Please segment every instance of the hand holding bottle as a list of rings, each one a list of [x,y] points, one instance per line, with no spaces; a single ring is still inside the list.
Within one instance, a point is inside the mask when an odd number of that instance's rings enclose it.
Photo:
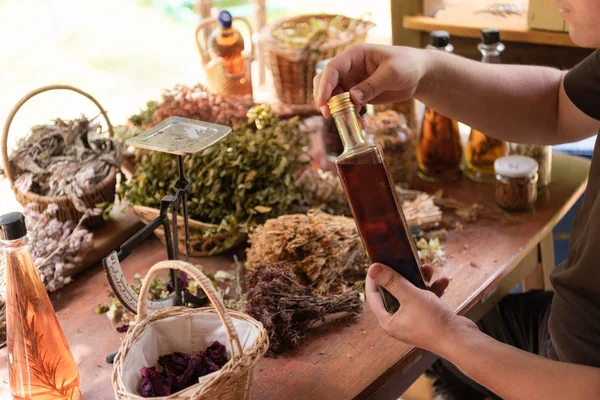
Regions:
[[[327,65],[322,72],[314,78],[314,92],[315,102],[325,117],[329,117],[329,111],[326,105],[330,97],[343,92],[350,91],[352,99],[357,107],[368,103],[373,104],[397,102],[408,100],[413,97],[419,88],[421,81],[425,76],[428,69],[428,52],[413,48],[368,44],[359,44],[353,46],[334,58]]]
[[[450,337],[455,333],[464,329],[477,329],[476,324],[464,317],[458,316],[439,298],[447,287],[449,282],[447,278],[442,278],[432,283],[428,290],[419,289],[392,269],[382,264],[374,264],[369,269],[365,286],[366,299],[369,306],[385,333],[405,343],[439,354],[442,341],[440,338]],[[377,285],[383,287],[399,300],[401,304],[399,310],[392,314],[387,312],[381,299]],[[427,281],[433,276],[433,269],[429,266],[424,266],[422,272]]]

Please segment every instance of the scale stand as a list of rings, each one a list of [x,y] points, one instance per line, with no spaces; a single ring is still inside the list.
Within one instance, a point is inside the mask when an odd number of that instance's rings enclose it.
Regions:
[[[168,260],[178,260],[179,256],[177,216],[180,208],[182,208],[185,233],[185,260],[191,252],[188,220],[187,197],[190,184],[185,174],[184,163],[184,156],[197,154],[223,140],[231,131],[230,127],[178,117],[171,117],[147,131],[127,141],[127,144],[138,148],[177,155],[179,176],[174,186],[175,194],[166,196],[161,199],[159,215],[120,246],[119,250],[111,252],[102,262],[109,283],[116,297],[127,310],[135,314],[137,310],[138,297],[125,278],[120,263],[130,255],[132,250],[138,246],[159,227],[163,227]],[[176,290],[166,298],[147,302],[147,308],[154,310],[187,304],[202,306],[208,303],[206,295],[194,296],[184,288],[179,288],[178,271],[170,270],[170,277]],[[169,208],[171,212],[171,221],[169,221]]]

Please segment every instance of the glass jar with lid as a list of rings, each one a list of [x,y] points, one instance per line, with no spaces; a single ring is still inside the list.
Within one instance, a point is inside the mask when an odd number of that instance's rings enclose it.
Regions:
[[[495,198],[498,205],[505,209],[513,211],[522,211],[532,208],[537,200],[538,163],[532,158],[518,155],[499,157],[494,163],[496,179],[495,186]]]

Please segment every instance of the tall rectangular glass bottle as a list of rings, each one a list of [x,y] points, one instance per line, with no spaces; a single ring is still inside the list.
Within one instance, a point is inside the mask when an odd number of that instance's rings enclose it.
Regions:
[[[412,238],[398,199],[394,185],[385,165],[381,150],[375,145],[366,142],[355,113],[355,109],[348,92],[330,98],[328,103],[344,147],[343,153],[336,159],[335,164],[354,217],[362,241],[371,262],[388,265],[419,288],[426,288],[421,272],[416,246]],[[384,289],[380,288],[385,307],[390,312],[395,312],[399,306],[398,301]]]

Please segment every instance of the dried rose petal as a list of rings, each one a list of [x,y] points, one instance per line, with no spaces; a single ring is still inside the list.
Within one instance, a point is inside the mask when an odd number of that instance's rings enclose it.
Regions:
[[[129,325],[122,325],[124,326],[120,326],[116,328],[117,332],[124,333],[128,331],[129,327]]]
[[[206,355],[215,363],[220,367],[223,367],[227,362],[226,347],[219,342],[220,341],[215,341],[208,347],[206,351]]]
[[[156,371],[156,367],[151,367],[147,368],[142,368],[141,370],[142,380],[140,386],[140,394],[144,397],[152,397],[170,395],[171,391],[170,387],[166,385],[163,381],[163,376]]]
[[[192,356],[189,354],[177,352],[162,356],[158,359],[158,364],[163,367],[164,370],[176,376],[184,373],[188,366],[189,361]]]
[[[177,391],[184,389],[198,382],[199,375],[198,374],[198,368],[206,357],[202,353],[198,355],[194,355],[189,358],[188,364],[186,369],[183,373],[176,377],[176,381]]]

